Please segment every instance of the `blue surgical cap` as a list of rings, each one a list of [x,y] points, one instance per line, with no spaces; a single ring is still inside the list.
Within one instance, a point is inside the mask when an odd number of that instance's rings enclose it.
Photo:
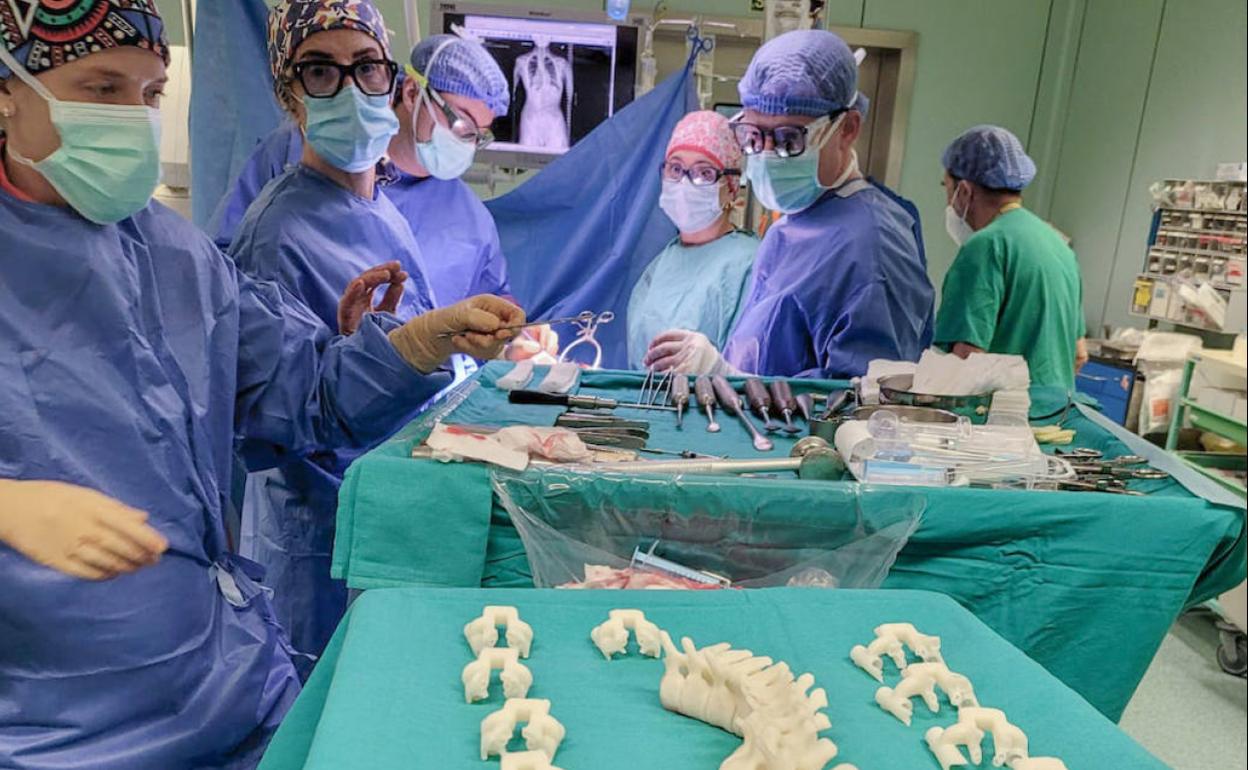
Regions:
[[[858,95],[857,88],[858,68],[852,52],[846,43],[834,33],[822,30],[799,30],[780,35],[762,46],[756,53],[739,85],[739,93],[744,107],[768,115],[822,116],[855,106]]]
[[[957,138],[947,147],[942,156],[942,163],[951,176],[968,180],[987,188],[1020,191],[1032,181],[1036,173],[1036,167],[1033,161],[1027,154],[1017,137],[1005,128],[991,125],[979,125],[968,130]]]
[[[412,50],[410,61],[412,68],[427,78],[431,87],[439,92],[455,94],[483,101],[497,118],[507,114],[510,104],[509,85],[500,67],[481,43],[448,34],[441,34],[425,38]]]

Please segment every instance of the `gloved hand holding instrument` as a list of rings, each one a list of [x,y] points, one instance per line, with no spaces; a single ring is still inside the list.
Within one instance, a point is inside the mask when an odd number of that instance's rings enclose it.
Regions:
[[[416,317],[389,333],[389,339],[401,356],[418,371],[427,374],[438,368],[454,353],[463,353],[478,359],[492,359],[498,357],[506,343],[516,335],[516,327],[525,323],[525,311],[505,300],[491,295],[478,295],[444,308],[433,310]]]

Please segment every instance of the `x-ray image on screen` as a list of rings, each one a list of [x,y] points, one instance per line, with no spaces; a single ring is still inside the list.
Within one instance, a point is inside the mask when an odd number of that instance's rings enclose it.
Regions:
[[[446,28],[461,27],[464,33],[482,42],[509,79],[512,97],[509,113],[493,122],[494,140],[488,150],[557,155],[565,151],[633,99],[636,55],[636,28],[586,22],[536,20],[503,16],[447,13],[444,18]]]
[[[552,53],[549,40],[535,36],[533,50],[516,58],[513,79],[516,100],[523,103],[519,115],[518,143],[525,148],[538,148],[559,152],[566,150],[570,145],[570,131],[572,107],[575,101],[572,68],[568,58]]]

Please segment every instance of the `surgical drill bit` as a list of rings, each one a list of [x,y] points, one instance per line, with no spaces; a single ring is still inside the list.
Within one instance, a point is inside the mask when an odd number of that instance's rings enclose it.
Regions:
[[[771,451],[774,447],[773,442],[761,434],[750,420],[747,412],[742,406],[742,402],[732,385],[723,376],[715,375],[711,379],[714,392],[718,397],[721,407],[728,413],[738,417],[752,436],[754,448],[758,451],[763,452]]]
[[[762,380],[757,378],[750,378],[745,381],[745,394],[748,405],[765,421],[764,430],[768,433],[775,433],[781,427],[772,418],[770,413],[772,401],[767,389]]]
[[[672,404],[676,409],[676,422],[678,430],[683,428],[683,412],[690,400],[690,395],[688,378],[682,374],[673,374],[673,379],[671,380],[670,399]]]
[[[704,374],[696,378],[694,387],[696,400],[700,406],[704,407],[708,418],[707,432],[716,433],[720,432],[721,428],[715,418],[714,411],[716,400],[712,383],[709,377]]]
[[[776,379],[770,385],[773,402],[780,411],[785,422],[784,432],[794,436],[802,430],[792,424],[792,416],[797,407],[797,404],[788,382],[781,379]]]

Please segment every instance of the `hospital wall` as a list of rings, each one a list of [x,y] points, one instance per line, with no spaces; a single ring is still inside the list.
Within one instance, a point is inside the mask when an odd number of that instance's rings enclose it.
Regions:
[[[1129,324],[1126,308],[1131,276],[1142,264],[1150,214],[1147,187],[1159,177],[1211,177],[1218,162],[1246,159],[1246,34],[1248,11],[1243,0],[827,0],[829,24],[917,31],[917,65],[899,192],[915,201],[923,216],[930,274],[938,289],[956,250],[944,232],[940,152],[952,137],[971,124],[989,122],[1007,126],[1020,136],[1039,165],[1039,176],[1027,193],[1027,204],[1070,236],[1080,259],[1085,285],[1085,313],[1092,333],[1104,323]],[[672,12],[757,17],[748,0],[668,0]],[[402,0],[377,0],[396,37],[396,51],[407,47]],[[602,0],[539,0],[534,6],[601,12]],[[428,2],[420,2],[422,29],[427,29]],[[170,11],[176,0],[158,0],[162,10]],[[502,0],[476,0],[499,5],[524,4]],[[647,11],[651,4],[634,2],[634,8]],[[181,37],[178,21],[171,32]]]

